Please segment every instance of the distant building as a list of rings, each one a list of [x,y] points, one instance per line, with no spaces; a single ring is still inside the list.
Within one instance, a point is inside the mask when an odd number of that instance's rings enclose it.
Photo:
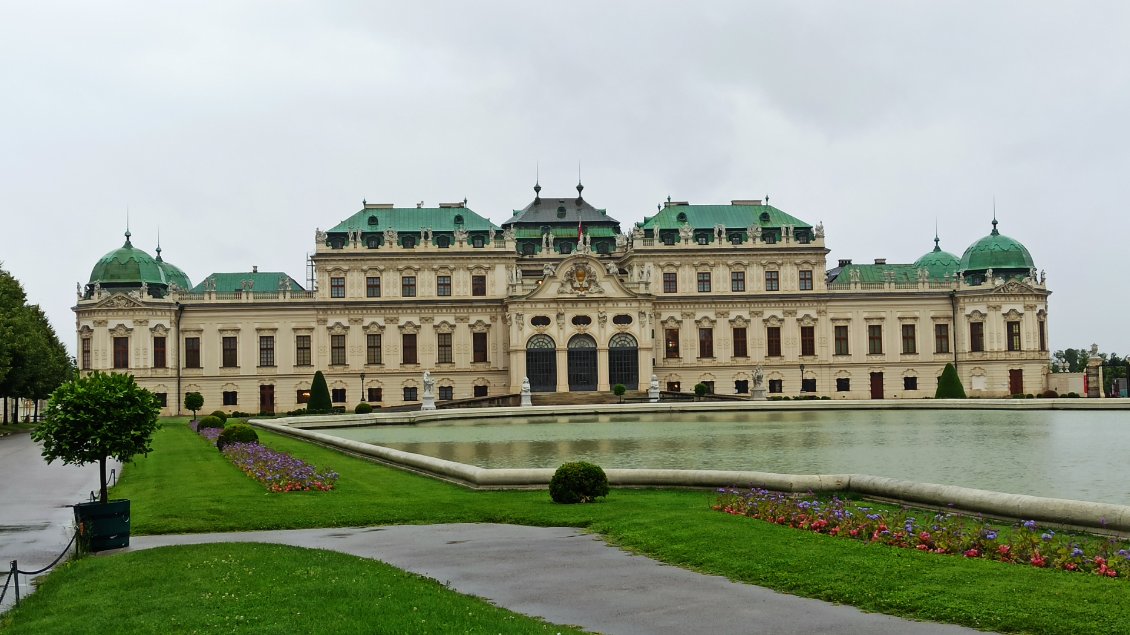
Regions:
[[[1024,245],[993,230],[956,258],[938,245],[911,264],[840,262],[827,268],[824,231],[760,200],[736,200],[728,205],[697,205],[671,201],[624,233],[615,219],[583,198],[580,184],[574,197],[536,197],[499,227],[459,202],[432,208],[369,204],[315,238],[313,290],[282,272],[211,273],[194,287],[182,270],[127,243],[97,262],[75,305],[80,369],[128,371],[165,401],[166,413],[178,411],[186,391],[202,392],[208,408],[268,412],[294,409],[305,400],[315,370],[325,371],[335,403],[350,407],[361,401],[387,406],[416,403],[422,398],[422,371],[430,370],[440,400],[518,392],[526,376],[535,391],[607,391],[617,383],[645,391],[653,374],[666,390],[689,391],[700,381],[717,393],[748,394],[755,366],[762,366],[769,395],[850,398],[931,397],[945,362],[956,362],[966,390],[975,397],[1041,392],[1047,386],[1047,289]]]

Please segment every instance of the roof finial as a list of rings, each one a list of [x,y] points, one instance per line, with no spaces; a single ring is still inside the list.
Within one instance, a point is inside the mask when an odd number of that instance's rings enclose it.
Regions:
[[[127,204],[126,215],[126,230],[124,235],[126,239],[125,246],[133,247],[130,241],[131,233],[129,229],[129,208]]]
[[[158,225],[157,234],[157,245],[155,250],[156,256],[155,260],[158,262],[163,262],[161,255],[162,250],[160,244],[160,230]]]
[[[367,198],[365,197],[363,197],[363,207],[367,205]]]
[[[770,198],[768,194],[769,193],[766,193],[765,198],[765,204],[768,205],[769,205]]]
[[[935,244],[934,251],[936,252],[940,251],[940,240],[938,234],[938,224],[936,218],[935,225],[935,235],[934,240]]]
[[[993,228],[991,235],[999,235],[999,232],[997,228],[998,222],[996,216],[996,207],[995,194],[993,200],[993,218],[992,222]]]
[[[540,162],[536,162],[536,176],[534,189],[535,193],[535,201],[540,200],[540,193],[541,189],[540,182]]]
[[[584,188],[581,177],[581,163],[582,162],[578,161],[578,183],[576,187],[578,194],[578,198],[582,198],[582,192]]]
[[[672,202],[672,198],[670,194],[669,193],[666,199],[667,203],[669,204]]]

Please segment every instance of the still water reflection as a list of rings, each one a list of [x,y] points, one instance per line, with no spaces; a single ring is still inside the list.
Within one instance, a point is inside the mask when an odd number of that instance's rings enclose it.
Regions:
[[[952,484],[1007,492],[1125,504],[1130,502],[1130,412],[1012,411],[859,411],[758,412],[637,415],[563,416],[361,428],[322,431],[337,436],[484,467],[553,467],[569,460],[588,460],[607,468],[659,468],[749,470],[784,473],[863,473],[924,482]]]

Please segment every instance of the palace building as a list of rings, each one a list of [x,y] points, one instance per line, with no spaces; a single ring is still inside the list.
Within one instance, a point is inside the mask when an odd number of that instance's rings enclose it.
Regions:
[[[369,203],[325,232],[317,229],[306,287],[284,272],[213,272],[194,286],[181,269],[132,245],[130,238],[96,263],[75,305],[80,370],[125,371],[164,400],[166,414],[178,412],[186,392],[202,392],[207,408],[273,413],[302,407],[316,370],[323,370],[336,405],[398,406],[420,402],[425,369],[436,382],[436,399],[446,400],[517,393],[526,377],[537,392],[608,391],[617,384],[645,391],[654,375],[664,390],[689,391],[700,381],[717,394],[749,394],[755,366],[762,367],[769,395],[863,399],[932,397],[944,364],[953,361],[970,396],[997,397],[1045,390],[1047,368],[1047,288],[1026,247],[993,228],[958,257],[938,245],[910,264],[828,262],[824,230],[760,200],[735,200],[726,206],[670,201],[626,231],[605,211],[588,202],[579,183],[575,197],[542,197],[538,185],[533,200],[498,226],[459,202],[431,208]]]

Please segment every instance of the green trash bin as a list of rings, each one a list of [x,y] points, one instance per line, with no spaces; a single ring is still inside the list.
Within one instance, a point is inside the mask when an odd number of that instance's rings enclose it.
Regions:
[[[110,500],[104,504],[100,502],[81,503],[74,506],[75,519],[79,534],[79,545],[81,550],[93,552],[122,548],[129,546],[130,522],[130,501],[126,499]]]

